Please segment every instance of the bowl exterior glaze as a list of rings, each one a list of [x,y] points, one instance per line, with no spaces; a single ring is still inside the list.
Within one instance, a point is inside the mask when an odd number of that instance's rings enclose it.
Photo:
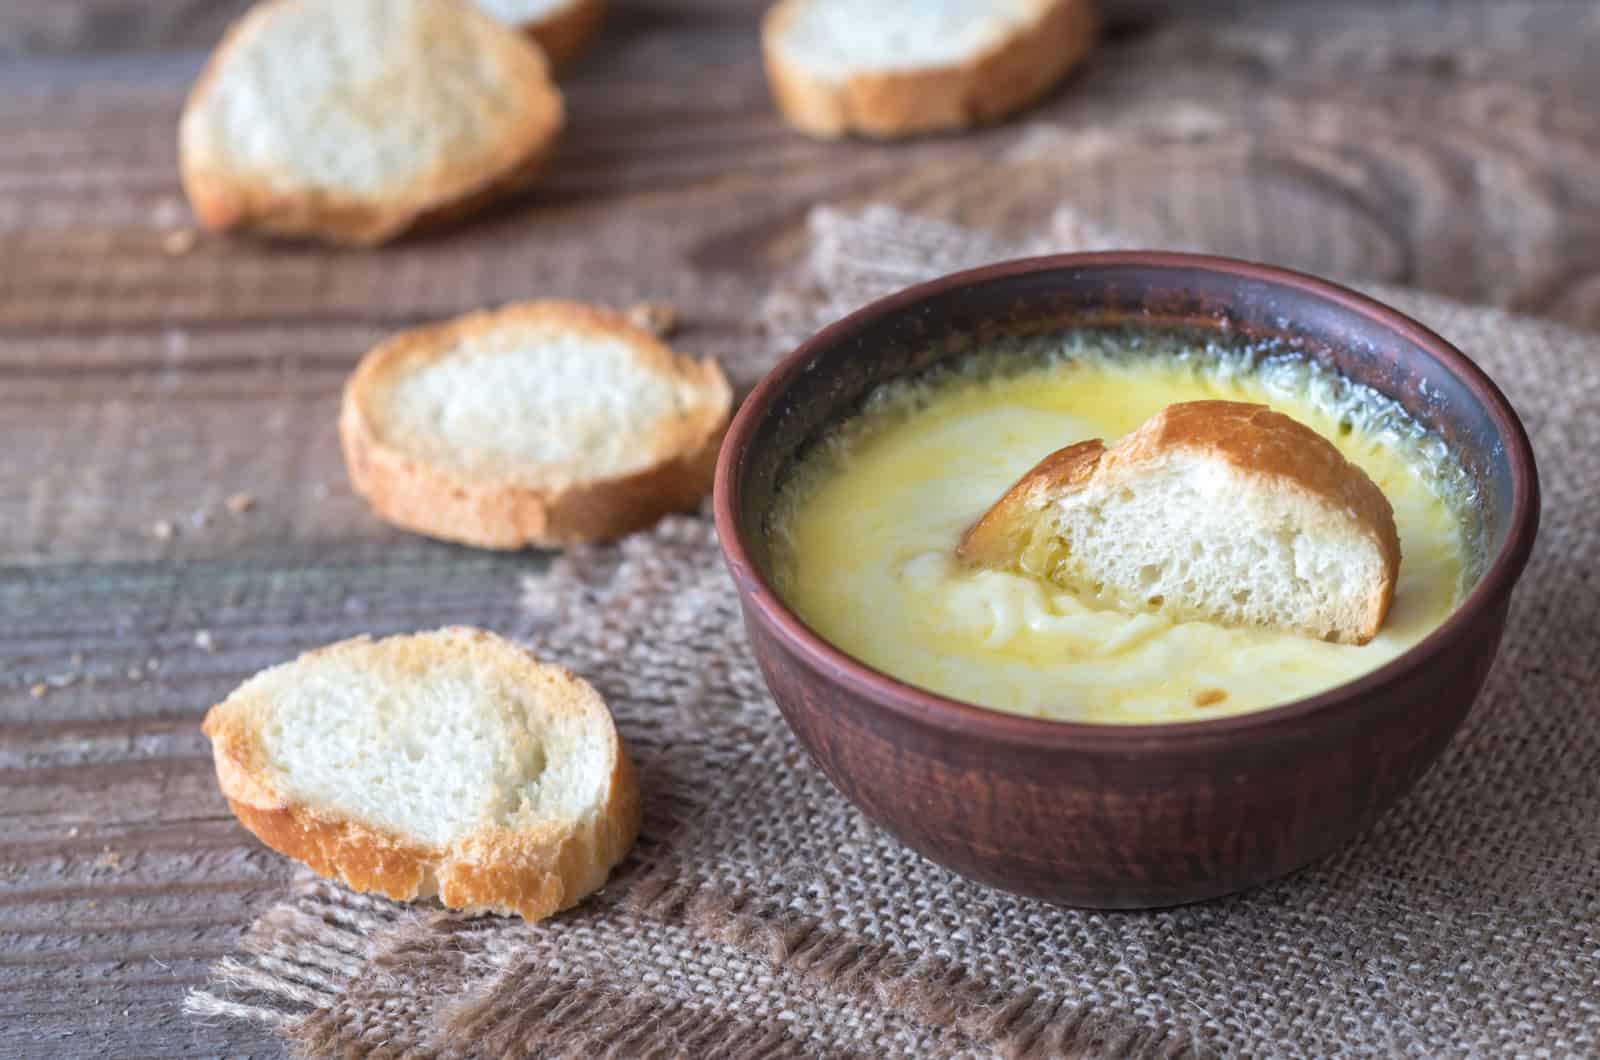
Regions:
[[[1175,905],[1227,894],[1280,877],[1347,843],[1409,789],[1443,750],[1483,683],[1500,637],[1504,610],[1482,614],[1464,634],[1460,668],[1423,667],[1342,712],[1330,712],[1245,739],[1196,737],[1188,746],[1147,751],[1035,746],[988,732],[958,733],[884,709],[870,690],[858,689],[835,670],[796,655],[770,625],[746,609],[749,638],[769,688],[794,733],[832,783],[876,823],[931,860],[987,885],[1072,906],[1124,909]]]
[[[1132,908],[1174,905],[1223,895],[1282,876],[1341,846],[1373,824],[1436,760],[1482,687],[1499,644],[1511,591],[1531,549],[1538,518],[1537,476],[1527,438],[1502,394],[1462,354],[1412,320],[1352,292],[1299,274],[1241,262],[1178,254],[1112,253],[1030,259],[946,277],[873,304],[818,334],[776,368],[745,403],[729,432],[716,475],[716,517],[723,550],[737,587],[751,645],[776,703],[802,745],[837,788],[879,825],[925,856],[980,883],[1075,907]],[[903,684],[846,656],[814,634],[782,603],[767,579],[766,521],[783,471],[809,438],[851,415],[871,386],[933,364],[947,336],[1062,322],[1198,329],[1230,340],[1281,342],[1393,397],[1452,444],[1477,479],[1488,541],[1486,571],[1447,624],[1392,663],[1327,693],[1253,714],[1168,726],[1098,726],[1018,717],[964,704]]]

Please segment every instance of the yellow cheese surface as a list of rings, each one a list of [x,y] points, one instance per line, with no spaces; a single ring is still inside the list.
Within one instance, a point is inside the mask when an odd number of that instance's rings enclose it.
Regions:
[[[1348,386],[1336,401],[1306,373],[1242,373],[1176,360],[1087,358],[990,378],[958,376],[873,403],[848,432],[810,459],[787,490],[774,536],[779,593],[814,631],[855,658],[906,682],[967,702],[1020,714],[1099,723],[1157,723],[1208,719],[1288,702],[1348,681],[1394,658],[1445,621],[1461,594],[1469,555],[1457,506],[1448,502],[1438,467],[1443,445],[1393,429],[1351,404]],[[1014,481],[1047,453],[1076,441],[1100,436],[1109,444],[1170,403],[1210,398],[1265,403],[1319,431],[1373,478],[1394,508],[1403,553],[1395,601],[1381,634],[1364,646],[1337,645],[1294,634],[1121,612],[1017,573],[967,569],[953,557],[960,536]]]

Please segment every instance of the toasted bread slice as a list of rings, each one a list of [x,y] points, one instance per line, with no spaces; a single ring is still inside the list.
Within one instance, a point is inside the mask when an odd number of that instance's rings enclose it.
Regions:
[[[1092,0],[900,0],[780,0],[766,13],[761,34],[769,84],[781,112],[793,126],[816,137],[835,138],[852,133],[883,139],[976,126],[1003,118],[1041,96],[1090,50],[1097,29]]]
[[[569,302],[539,300],[404,333],[373,349],[345,385],[340,430],[351,481],[382,518],[405,528],[447,540],[496,549],[563,545],[614,538],[652,524],[665,514],[692,508],[708,491],[720,440],[730,417],[731,389],[715,362],[684,357],[610,310]]]
[[[180,159],[184,187],[202,224],[213,229],[242,229],[356,245],[378,244],[413,228],[454,218],[530,181],[551,151],[563,122],[563,102],[539,48],[522,35],[462,0],[270,0],[255,7],[231,28],[192,91],[180,123]]]
[[[978,566],[1014,568],[1126,608],[1153,609],[1180,619],[1203,618],[1227,624],[1277,628],[1344,643],[1366,643],[1379,631],[1393,598],[1401,555],[1392,507],[1377,485],[1314,430],[1264,406],[1224,401],[1200,401],[1171,405],[1108,449],[1095,439],[1054,452],[1020,479],[968,532],[959,547],[960,556]]]
[[[360,891],[374,891],[400,901],[437,894],[449,908],[542,918],[573,905],[601,886],[635,841],[642,809],[631,762],[599,693],[566,670],[541,663],[512,643],[477,629],[451,628],[375,641],[362,637],[333,644],[257,674],[208,712],[202,728],[211,741],[219,785],[236,817],[268,846]]]
[[[606,14],[607,0],[477,0],[479,6],[501,21],[518,28],[532,37],[542,48],[551,61],[559,65],[570,61],[582,53],[597,34]]]

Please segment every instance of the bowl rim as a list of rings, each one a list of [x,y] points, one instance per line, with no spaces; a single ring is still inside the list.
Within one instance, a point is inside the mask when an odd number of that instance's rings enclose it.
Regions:
[[[902,289],[865,305],[814,333],[770,369],[746,398],[729,426],[714,473],[714,515],[719,547],[741,595],[791,653],[879,709],[956,734],[1039,748],[1075,748],[1117,752],[1190,747],[1249,732],[1280,732],[1307,719],[1361,702],[1371,690],[1404,678],[1453,647],[1496,598],[1507,597],[1529,559],[1539,520],[1539,485],[1533,451],[1523,425],[1502,391],[1470,358],[1432,330],[1395,309],[1347,287],[1295,270],[1227,257],[1166,251],[1129,250],[1056,254],[1015,259],[955,272]],[[1513,483],[1509,532],[1472,589],[1439,627],[1390,661],[1361,676],[1318,693],[1257,710],[1219,718],[1147,724],[1117,724],[1056,720],[1008,713],[935,693],[902,681],[857,660],[816,633],[788,607],[751,558],[738,528],[738,477],[756,427],[790,382],[808,368],[817,351],[841,340],[868,323],[918,303],[975,284],[1027,274],[1109,267],[1132,267],[1211,272],[1232,278],[1289,288],[1317,297],[1373,322],[1428,351],[1478,398],[1487,410],[1504,447]]]

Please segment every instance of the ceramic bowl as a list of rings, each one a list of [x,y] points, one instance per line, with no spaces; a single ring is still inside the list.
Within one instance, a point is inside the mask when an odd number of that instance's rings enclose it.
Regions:
[[[1280,877],[1351,841],[1410,789],[1439,755],[1473,704],[1497,651],[1511,594],[1530,553],[1538,523],[1539,493],[1534,458],[1523,427],[1497,386],[1459,350],[1401,313],[1343,287],[1285,270],[1215,257],[1131,252],[1052,256],[998,264],[945,277],[884,298],[826,328],[786,357],[749,396],[730,427],[717,468],[714,508],[721,545],[739,593],[748,635],[770,691],[794,733],[832,783],[873,821],[928,858],[981,883],[1061,904],[1104,908],[1159,907],[1215,897]],[[877,384],[918,373],[997,334],[1063,326],[1114,327],[1301,354],[1388,395],[1451,445],[1476,480],[1486,547],[1482,574],[1450,619],[1413,648],[1372,673],[1323,693],[1254,713],[1186,723],[1118,726],[1060,722],[999,713],[912,687],[854,660],[809,629],[782,601],[770,580],[768,532],[776,491],[804,447],[855,412]]]

